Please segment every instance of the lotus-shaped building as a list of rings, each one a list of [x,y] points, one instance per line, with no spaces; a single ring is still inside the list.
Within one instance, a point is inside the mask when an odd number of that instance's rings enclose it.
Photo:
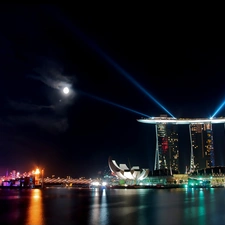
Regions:
[[[130,169],[128,168],[126,164],[122,164],[118,165],[114,159],[113,161],[111,157],[109,157],[108,162],[109,167],[113,175],[120,179],[127,180],[132,180],[139,181],[144,179],[148,176],[149,172],[149,169],[140,169],[139,166],[134,166]]]

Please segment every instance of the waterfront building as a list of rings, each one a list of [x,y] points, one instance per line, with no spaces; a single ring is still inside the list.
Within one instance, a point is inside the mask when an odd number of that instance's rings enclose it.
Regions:
[[[166,115],[162,115],[159,117],[153,117],[145,119],[137,119],[138,122],[150,124],[154,124],[156,128],[156,141],[155,164],[154,169],[157,170],[164,169],[179,168],[179,160],[178,137],[178,133],[174,131],[172,132],[168,130],[174,130],[170,128],[179,124],[183,125],[185,124],[189,125],[190,143],[191,148],[190,151],[190,164],[189,168],[187,172],[192,173],[199,169],[206,168],[210,168],[215,166],[214,150],[213,135],[212,124],[225,123],[225,117],[215,118],[178,118],[167,117]],[[169,142],[171,147],[171,150],[169,150]]]
[[[119,179],[124,180],[131,183],[131,184],[135,184],[139,181],[143,180],[147,177],[149,173],[149,169],[142,169],[138,166],[133,166],[130,168],[125,164],[120,164],[118,165],[115,160],[113,160],[110,156],[108,159],[108,164],[111,171],[113,175]]]
[[[191,124],[190,126],[192,149],[192,157],[191,170],[193,171],[201,169],[208,168],[215,166],[214,149],[213,141],[213,137],[212,124],[210,123],[205,123],[203,124]]]
[[[179,154],[178,139],[178,135],[177,126],[173,124],[161,123],[155,124],[156,128],[156,144],[155,161],[154,170],[162,170],[166,169],[172,172],[173,171],[178,171],[179,169]]]

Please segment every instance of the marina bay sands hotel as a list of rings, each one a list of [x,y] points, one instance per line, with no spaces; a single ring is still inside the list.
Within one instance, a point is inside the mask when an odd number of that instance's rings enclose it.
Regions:
[[[156,133],[156,140],[155,161],[154,170],[168,169],[174,171],[179,171],[179,156],[178,133],[178,125],[182,124],[186,124],[189,126],[190,144],[191,147],[190,152],[190,164],[187,172],[193,172],[201,169],[208,168],[215,166],[213,135],[212,124],[221,123],[225,123],[225,117],[217,118],[196,118],[192,119],[188,118],[180,118],[178,119],[170,117],[167,117],[167,115],[160,115],[160,117],[153,117],[145,119],[139,119],[136,121],[143,123],[150,124],[154,124]]]

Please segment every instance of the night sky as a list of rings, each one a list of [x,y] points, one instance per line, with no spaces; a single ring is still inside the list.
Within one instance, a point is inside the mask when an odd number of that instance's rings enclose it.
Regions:
[[[180,12],[180,14],[165,10],[150,9],[142,5],[125,6],[99,5],[80,6],[64,5],[14,4],[0,6],[0,90],[1,94],[0,123],[0,175],[4,175],[7,170],[28,171],[38,167],[45,168],[45,175],[81,177],[96,177],[109,170],[107,157],[111,156],[119,163],[128,163],[152,170],[154,165],[155,141],[155,126],[137,122],[143,115],[156,116],[167,113],[150,96],[154,98],[176,117],[210,117],[225,99],[225,52],[223,31],[215,18]],[[224,124],[214,125],[214,137],[216,160],[216,165],[225,165],[224,140]],[[190,154],[188,127],[180,125],[180,156],[184,171],[189,162]],[[63,95],[62,90],[65,85],[71,88],[69,95]],[[222,108],[216,116],[225,116],[225,108]]]

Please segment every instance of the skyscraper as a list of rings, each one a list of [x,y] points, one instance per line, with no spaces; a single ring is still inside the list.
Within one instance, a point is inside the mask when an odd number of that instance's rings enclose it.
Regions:
[[[192,171],[205,168],[209,168],[213,166],[215,166],[214,152],[213,137],[212,124],[210,123],[205,123],[201,124],[190,124],[191,140],[192,149],[191,154],[191,164],[190,166]]]
[[[159,123],[155,125],[156,127],[156,146],[155,161],[155,165],[154,169],[156,170],[163,169],[167,169],[173,171],[179,171],[179,156],[178,137],[178,133],[176,124]]]
[[[149,124],[155,124],[156,132],[156,142],[155,163],[154,170],[171,169],[179,172],[179,154],[177,125],[185,125],[185,124],[189,126],[189,131],[191,151],[190,164],[189,169],[188,166],[186,172],[191,173],[199,169],[203,169],[213,167],[215,167],[214,148],[213,137],[212,124],[225,123],[225,117],[215,118],[178,118],[167,117],[166,115],[162,115],[159,117],[152,117],[145,119],[138,119],[138,122]]]

